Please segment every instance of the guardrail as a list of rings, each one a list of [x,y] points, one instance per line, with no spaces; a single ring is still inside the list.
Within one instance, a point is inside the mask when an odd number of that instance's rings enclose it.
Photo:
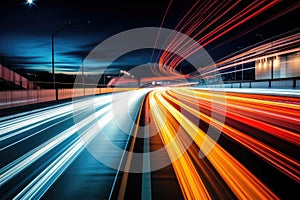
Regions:
[[[55,101],[56,97],[55,96],[55,91],[54,89],[51,89],[47,90],[22,90],[4,91],[0,91],[0,109],[8,108],[27,105],[45,102],[51,101]],[[109,93],[113,92],[117,92],[126,91],[134,89],[135,88],[85,88],[84,90],[81,88],[77,88],[75,89],[58,89],[58,98],[59,100],[66,99],[74,97],[79,97],[92,95]]]
[[[215,84],[213,83],[205,85],[206,84],[198,85],[198,87],[203,87],[222,88],[220,87],[229,88],[265,88],[284,89],[300,89],[300,77],[295,77],[293,78],[285,78],[277,79],[257,80],[237,81],[229,81],[225,82],[225,80],[223,84]]]

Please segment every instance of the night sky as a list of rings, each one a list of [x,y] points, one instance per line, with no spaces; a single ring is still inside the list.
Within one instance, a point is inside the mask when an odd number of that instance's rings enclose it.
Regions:
[[[62,73],[75,73],[81,64],[81,60],[98,44],[105,39],[122,31],[134,28],[143,27],[159,27],[169,2],[164,0],[160,1],[146,0],[140,1],[112,0],[108,1],[90,0],[64,1],[52,0],[38,0],[34,1],[34,5],[27,4],[25,0],[9,0],[1,2],[0,11],[0,23],[1,27],[0,36],[0,62],[6,66],[16,69],[22,69],[26,71],[51,71],[51,35],[65,23],[69,22],[82,24],[73,26],[65,29],[55,36],[55,51],[56,71]],[[211,56],[216,60],[221,58],[240,49],[274,36],[300,27],[299,12],[299,8],[261,27],[235,39],[230,39],[249,27],[255,26],[255,24],[279,12],[297,1],[283,1],[271,9],[243,25],[235,29],[206,47]],[[124,56],[116,61],[111,68],[113,73],[118,73],[121,68],[128,68],[145,63],[150,61],[151,51],[141,51],[132,53]],[[175,27],[179,20],[188,10],[192,6],[195,1],[187,0],[176,0],[172,4],[164,22],[163,27],[171,29]],[[244,1],[244,5],[252,1]],[[89,24],[85,23],[88,21],[92,22]]]

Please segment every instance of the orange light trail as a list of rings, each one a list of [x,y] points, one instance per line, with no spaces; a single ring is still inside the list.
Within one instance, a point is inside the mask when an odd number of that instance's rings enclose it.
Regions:
[[[220,187],[221,183],[218,177],[219,175],[237,198],[242,199],[280,199],[277,195],[243,164],[223,147],[208,136],[201,127],[189,119],[191,114],[196,117],[207,126],[211,126],[216,130],[221,131],[223,136],[228,138],[247,150],[292,180],[300,184],[300,164],[294,154],[284,150],[284,146],[277,146],[284,143],[291,145],[298,149],[300,145],[300,139],[298,127],[300,120],[300,100],[296,98],[261,95],[246,94],[226,93],[225,97],[226,101],[221,101],[223,94],[216,92],[212,94],[208,91],[197,90],[188,88],[173,88],[171,89],[160,89],[150,92],[149,97],[151,117],[157,126],[163,143],[168,146],[167,152],[171,160],[175,159],[172,165],[183,194],[186,199],[208,199],[217,194],[219,198],[229,197],[231,194],[224,194],[224,187]],[[224,124],[218,120],[218,116],[224,114],[227,119],[239,121],[240,127],[234,127],[231,122],[226,120]],[[265,134],[254,135],[250,132],[244,132],[243,126],[262,131]],[[197,148],[206,156],[207,161],[200,159],[197,155]],[[185,153],[184,147],[189,143],[187,137],[191,138],[194,142]],[[274,143],[265,139],[267,135],[277,138],[278,142]],[[283,129],[285,120],[290,123],[285,128],[290,130]],[[205,181],[199,174],[206,176]],[[221,110],[226,105],[225,113]],[[214,116],[209,112],[215,112]],[[183,109],[185,112],[179,112]]]
[[[187,134],[193,137],[194,133],[196,133],[194,141],[201,150],[206,154],[208,159],[238,198],[271,199],[277,199],[276,195],[269,190],[264,184],[240,163],[219,145],[215,144],[214,148],[212,148],[211,152],[207,152],[214,144],[213,140],[209,138],[206,134],[188,119],[184,116],[174,107],[163,98],[162,92],[155,92],[154,96],[156,100],[159,104],[164,106],[169,112],[183,128]],[[184,193],[188,193],[183,187]],[[156,122],[160,120],[157,118]],[[179,182],[182,180],[178,180]]]
[[[295,160],[273,148],[254,138],[236,129],[225,124],[223,126],[219,121],[192,108],[183,103],[176,100],[172,97],[165,94],[163,95],[170,100],[178,105],[180,105],[191,113],[207,123],[207,124],[211,123],[215,128],[221,131],[226,135],[243,145],[247,148],[254,152],[261,157],[284,173],[292,178],[296,181],[300,183],[300,164]],[[280,137],[282,139],[295,144],[295,145],[300,146],[300,135],[292,132],[286,132],[282,129],[281,135],[274,134],[272,130],[270,133]],[[230,111],[226,110],[226,117],[236,119],[235,117],[232,117]],[[182,96],[181,95],[181,100],[187,103],[193,103]],[[254,123],[256,128],[260,128],[256,123],[260,123],[256,119],[252,124],[252,127]],[[248,121],[242,121],[238,120],[242,123],[250,125]],[[275,129],[278,127],[271,126],[270,127]],[[205,106],[201,103],[201,107]],[[262,130],[267,131],[266,128]],[[227,104],[230,104],[227,100]],[[214,111],[218,112],[217,109]],[[298,122],[300,121],[298,118]],[[292,139],[289,138],[292,137]]]
[[[182,143],[177,138],[174,143],[172,140],[174,139],[176,132],[176,125],[178,128],[178,123],[168,115],[161,110],[159,104],[157,104],[157,96],[156,98],[152,92],[149,95],[151,112],[153,112],[157,123],[158,129],[165,145],[170,145],[167,151],[171,160],[177,159],[179,156],[179,159],[172,163],[175,172],[179,183],[183,193],[186,199],[211,199],[191,160],[187,154],[188,153],[184,153],[184,147]]]

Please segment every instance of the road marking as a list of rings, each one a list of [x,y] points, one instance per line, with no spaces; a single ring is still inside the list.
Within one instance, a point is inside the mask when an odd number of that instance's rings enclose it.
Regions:
[[[112,198],[113,193],[117,180],[118,176],[120,172],[123,161],[125,156],[126,150],[129,144],[130,136],[129,134],[123,153],[118,167],[118,168],[117,172],[115,176],[113,184],[111,189],[110,194],[108,199],[111,200]],[[123,175],[121,184],[118,196],[118,199],[123,196],[122,200],[124,198],[127,181],[128,177],[128,173],[124,172],[124,175]],[[138,127],[139,126],[134,123],[132,127],[131,126],[130,134],[135,126],[135,131],[131,147],[130,148],[130,152],[134,151],[133,150],[134,145],[136,137]],[[135,115],[135,119],[138,119],[137,124],[139,123],[139,122],[141,111],[139,108]],[[126,163],[126,168],[127,170],[127,165],[130,166],[131,158],[130,153]],[[123,192],[123,188],[124,186],[124,190]],[[143,101],[142,104],[140,105],[143,105]],[[141,106],[139,107],[141,108]],[[128,163],[129,161],[129,165]],[[126,183],[123,183],[124,182]]]

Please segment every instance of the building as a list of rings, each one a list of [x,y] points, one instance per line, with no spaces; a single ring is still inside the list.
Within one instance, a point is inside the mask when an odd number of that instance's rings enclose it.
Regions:
[[[295,53],[270,57],[266,57],[256,61],[255,64],[255,80],[274,79],[289,78],[300,77],[300,51]]]

